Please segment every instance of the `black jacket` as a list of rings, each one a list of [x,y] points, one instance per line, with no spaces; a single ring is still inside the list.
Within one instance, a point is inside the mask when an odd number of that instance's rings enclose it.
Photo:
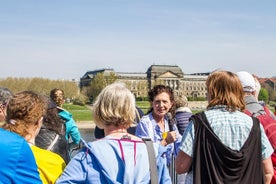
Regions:
[[[64,132],[64,134],[59,134],[52,130],[47,128],[46,127],[42,125],[40,131],[35,140],[35,145],[41,148],[49,150],[54,152],[60,155],[64,160],[67,165],[70,159],[69,154],[69,147],[68,142],[65,137],[65,131]],[[65,130],[65,126],[63,126],[63,129]]]

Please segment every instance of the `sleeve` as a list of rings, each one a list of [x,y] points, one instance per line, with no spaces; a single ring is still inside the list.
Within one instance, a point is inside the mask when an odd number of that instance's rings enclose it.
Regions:
[[[81,137],[80,133],[76,124],[73,118],[70,119],[70,120],[66,122],[66,131],[71,138],[75,144],[79,144]]]
[[[82,151],[76,155],[71,159],[69,163],[66,167],[61,175],[56,182],[56,184],[71,184],[86,183],[87,174],[86,167],[84,163],[86,162],[85,156],[83,151]]]
[[[190,121],[186,129],[183,134],[181,142],[179,146],[179,150],[183,151],[183,152],[192,157],[193,152],[194,136],[194,125],[192,121]]]
[[[149,134],[149,130],[147,120],[148,119],[142,118],[138,124],[136,128],[136,130],[135,134],[137,137],[144,138],[152,138],[150,139],[154,141],[154,138]]]
[[[30,148],[30,147],[27,142],[24,141],[22,145],[22,147],[20,155],[17,163],[16,172],[17,174],[15,175],[17,183],[34,184],[41,184],[42,182],[39,176],[39,174],[36,162],[32,151]]]

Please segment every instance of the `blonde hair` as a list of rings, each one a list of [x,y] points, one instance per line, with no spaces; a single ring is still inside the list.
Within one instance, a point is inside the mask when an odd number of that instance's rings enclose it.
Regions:
[[[64,91],[62,89],[56,88],[52,90],[51,90],[50,94],[50,98],[55,102],[58,107],[62,107],[62,105],[64,102],[64,97],[65,99],[64,95]]]
[[[135,119],[135,100],[134,96],[129,89],[127,89],[123,83],[117,83],[114,83],[107,86],[101,91],[93,105],[93,114],[94,120],[96,124],[99,128],[104,128],[104,126],[114,125],[117,126],[123,126],[124,128],[128,128],[132,123]]]
[[[176,96],[174,97],[175,103],[176,108],[183,107],[188,107],[188,100],[186,96],[184,95],[179,95],[181,96]]]
[[[255,92],[255,94],[254,94],[257,101],[258,101],[258,97],[261,89],[261,86],[259,80],[255,77],[253,75],[255,83],[255,89],[256,87]]]
[[[239,79],[237,75],[229,71],[215,71],[208,76],[206,83],[209,101],[208,108],[211,107],[218,105],[225,105],[228,107],[229,111],[234,111],[239,110],[243,111],[245,109],[245,105],[243,88]]]
[[[6,122],[3,126],[3,128],[13,132],[15,132],[24,137],[29,134],[28,129],[39,121],[41,117],[43,117],[46,111],[46,103],[41,95],[36,94],[35,92],[29,91],[21,91],[23,92],[16,93],[10,100],[7,107],[7,111]]]

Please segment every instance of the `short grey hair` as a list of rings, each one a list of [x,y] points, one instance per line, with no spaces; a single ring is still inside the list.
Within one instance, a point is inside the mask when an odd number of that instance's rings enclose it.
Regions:
[[[126,87],[124,83],[118,82],[113,83],[107,86],[101,91],[93,105],[93,117],[96,124],[99,128],[103,128],[110,125],[121,126],[127,128],[134,122],[135,118],[135,98],[131,91]]]

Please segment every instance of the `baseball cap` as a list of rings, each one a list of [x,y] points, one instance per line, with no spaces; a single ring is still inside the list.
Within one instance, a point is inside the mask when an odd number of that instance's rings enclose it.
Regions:
[[[248,92],[252,92],[256,90],[255,81],[253,76],[251,76],[253,75],[245,71],[241,71],[236,73],[243,87],[243,91]]]

